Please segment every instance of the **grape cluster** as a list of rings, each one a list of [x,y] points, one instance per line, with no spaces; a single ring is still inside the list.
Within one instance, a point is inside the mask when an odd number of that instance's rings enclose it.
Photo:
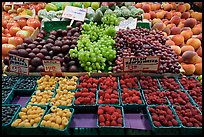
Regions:
[[[112,14],[111,13],[104,15],[102,18],[103,25],[104,24],[118,26],[119,24],[119,20],[117,16],[115,15],[117,14]]]
[[[69,53],[72,58],[76,58],[78,59],[81,66],[82,67],[87,71],[92,72],[100,72],[105,69],[106,65],[107,64],[112,65],[112,63],[116,57],[116,51],[114,47],[115,42],[113,39],[114,35],[115,37],[116,32],[115,28],[112,26],[108,26],[104,24],[103,24],[99,26],[98,27],[96,23],[91,22],[90,24],[86,24],[86,22],[82,27],[82,34],[79,38],[77,42],[77,47],[74,49],[70,49]],[[107,69],[112,70],[112,66]]]
[[[143,28],[137,28],[135,29],[119,30],[116,35],[115,41],[117,42],[115,44],[116,48],[117,58],[115,62],[118,65],[113,67],[113,72],[121,72],[123,68],[122,58],[125,57],[135,57],[140,56],[144,57],[149,56],[160,56],[160,62],[161,62],[159,70],[160,73],[179,73],[180,65],[179,67],[178,57],[174,52],[169,45],[165,45],[167,38],[163,36],[162,32],[157,30],[150,30]]]

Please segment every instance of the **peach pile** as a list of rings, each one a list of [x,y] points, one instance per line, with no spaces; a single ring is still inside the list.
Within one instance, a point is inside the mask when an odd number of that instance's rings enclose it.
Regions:
[[[123,89],[122,90],[122,96],[121,94],[122,99],[122,103],[125,104],[142,104],[142,100],[140,91],[134,90],[130,90],[126,88],[125,88]]]
[[[121,89],[128,88],[138,89],[138,85],[137,82],[138,84],[138,79],[137,78],[132,76],[129,74],[125,74],[121,76],[120,79],[120,83]]]
[[[156,104],[160,105],[164,105],[163,104],[167,105],[168,103],[166,97],[166,93],[162,91],[156,91],[148,90],[144,90],[144,96],[148,105],[158,105]]]
[[[166,96],[167,96],[169,100],[172,105],[182,105],[191,104],[190,101],[190,100],[187,94],[186,93],[179,90],[175,91],[170,90],[166,92]]]
[[[109,106],[108,105],[104,106],[99,106],[98,109],[98,118],[99,126],[122,126],[123,124],[123,120],[122,113],[121,109],[113,106]]]
[[[151,90],[159,89],[158,81],[155,79],[153,79],[149,76],[146,77],[142,76],[141,76],[139,81],[140,81],[141,88],[144,89],[153,89]]]
[[[83,75],[85,76],[81,76],[80,79],[80,83],[81,84],[77,85],[78,90],[80,88],[97,88],[98,86],[97,87],[98,83],[98,79],[89,77],[88,75]]]
[[[83,88],[81,89],[74,94],[76,95],[74,95],[76,99],[74,100],[74,104],[77,105],[88,105],[88,104],[92,105],[96,104],[96,88],[89,89],[85,88]]]
[[[180,89],[180,85],[176,82],[174,78],[169,78],[165,76],[163,78],[159,78],[159,81],[161,85],[164,90],[168,89],[173,90]]]
[[[154,126],[158,127],[163,126],[167,127],[170,126],[179,126],[179,124],[175,117],[175,116],[170,108],[168,108],[168,106],[159,105],[159,106],[152,107],[148,107],[149,113],[150,111],[151,116]]]
[[[186,105],[184,106],[175,106],[174,108],[177,114],[183,125],[183,126],[192,127],[202,127],[202,115],[196,107],[191,105]]]

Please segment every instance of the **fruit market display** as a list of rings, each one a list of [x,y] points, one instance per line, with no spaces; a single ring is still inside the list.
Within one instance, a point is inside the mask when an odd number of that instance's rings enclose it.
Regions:
[[[28,106],[21,108],[21,110],[18,114],[18,118],[14,120],[14,122],[10,125],[13,127],[31,128],[29,127],[37,128],[39,126],[39,122],[40,122],[45,112],[45,110],[38,106],[34,106],[28,105]]]
[[[23,4],[5,5],[7,3],[2,1],[2,67],[2,101],[2,128],[3,134],[36,134],[34,133],[71,135],[80,134],[95,134],[99,135],[111,133],[113,135],[117,134],[132,135],[138,134],[136,127],[140,126],[141,121],[148,121],[144,126],[145,130],[141,130],[141,134],[179,134],[177,135],[189,134],[194,135],[201,134],[202,126],[202,15],[201,11],[202,7],[202,2],[191,2],[187,3],[183,2],[28,2]],[[144,72],[146,68],[142,71],[136,72],[124,72],[125,58],[133,58],[148,57],[150,56],[159,57],[159,62],[158,71],[154,72]],[[66,6],[71,6],[87,10],[84,21],[73,20],[61,17],[64,11]],[[16,63],[22,61],[17,58],[16,62],[11,62],[10,54],[15,55],[28,60],[29,76],[21,74],[23,67]],[[51,63],[46,66],[43,60],[54,60],[59,61],[61,72],[48,72],[49,67],[56,67]],[[135,69],[140,69],[140,64],[136,66],[133,62]],[[131,28],[133,24],[137,21],[136,28]],[[17,72],[10,72],[11,68],[19,71]],[[25,131],[33,129],[32,132],[24,133]],[[125,24],[130,26],[125,29]],[[147,128],[148,122],[151,129]],[[147,25],[151,25],[149,29]]]
[[[72,114],[72,112],[70,112],[70,109],[65,109],[57,108],[56,106],[52,106],[50,109],[50,113],[47,113],[43,118],[43,119],[40,124],[41,127],[45,127],[52,128],[60,130],[64,130],[67,126],[69,122],[70,118]]]
[[[55,94],[54,98],[51,99],[50,105],[53,106],[70,106],[72,105],[72,101],[76,93],[65,90],[60,91],[58,88],[56,91],[56,96]]]
[[[98,126],[111,126],[122,127],[124,125],[123,120],[123,116],[121,108],[118,108],[114,106],[110,106],[106,105],[104,106],[99,106],[98,109]]]
[[[34,104],[43,105],[48,105],[48,104],[50,101],[54,93],[50,90],[46,90],[48,91],[44,90],[44,91],[36,90],[35,94],[33,95],[32,96],[30,100],[30,102],[28,102],[28,105]]]
[[[153,106],[155,107],[149,106],[148,109],[149,113],[150,111],[150,116],[154,126],[157,127],[172,127],[172,126],[176,127],[177,126],[178,128],[179,124],[178,121],[175,115],[172,111],[172,109],[167,106],[164,106],[161,105],[157,106]]]

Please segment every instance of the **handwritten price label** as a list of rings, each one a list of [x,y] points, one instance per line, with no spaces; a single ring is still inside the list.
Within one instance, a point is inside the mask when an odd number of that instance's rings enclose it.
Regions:
[[[136,71],[153,72],[157,72],[159,70],[160,62],[160,57],[158,56],[149,56],[147,57],[141,57],[127,58],[123,58],[123,63],[124,69],[123,67],[124,72]]]
[[[56,60],[43,60],[43,64],[46,72],[63,72],[61,70],[61,66],[60,61]]]
[[[70,6],[66,6],[62,15],[63,18],[66,18],[74,20],[83,21],[84,21],[86,14],[86,9],[84,9],[76,7]]]
[[[5,5],[22,5],[24,3],[22,2],[5,2]]]

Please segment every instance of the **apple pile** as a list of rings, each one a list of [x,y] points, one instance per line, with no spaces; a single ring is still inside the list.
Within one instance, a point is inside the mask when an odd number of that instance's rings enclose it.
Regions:
[[[99,106],[98,109],[98,118],[99,126],[122,126],[123,124],[122,112],[120,108],[117,108],[113,106],[109,106],[108,105],[104,106]]]
[[[190,101],[189,97],[188,97],[187,93],[183,92],[180,90],[174,91],[170,90],[166,92],[166,96],[167,96],[169,100],[172,105],[182,105],[191,104]]]
[[[185,90],[190,90],[198,88],[201,90],[202,90],[202,86],[199,81],[198,81],[191,77],[192,78],[181,77],[183,78],[179,79],[180,82]]]
[[[118,85],[117,78],[112,76],[113,75],[111,75],[107,77],[103,77],[99,78],[100,88],[100,89],[105,90],[109,88],[114,89],[112,90],[117,90],[118,89]]]
[[[148,105],[157,104],[161,105],[166,104],[168,104],[166,97],[166,93],[162,91],[154,91],[150,90],[146,89],[148,90],[144,90],[144,96]]]
[[[168,89],[173,90],[180,89],[180,85],[176,82],[174,78],[169,78],[165,76],[163,78],[159,78],[159,81],[161,85],[164,90]]]
[[[82,88],[83,89],[79,89],[79,91],[75,93],[75,99],[74,104],[77,105],[92,105],[96,104],[96,89],[92,89]]]
[[[120,77],[120,83],[121,89],[127,88],[134,89],[138,89],[138,85],[137,82],[138,84],[138,79],[135,77],[129,74],[126,73]]]
[[[141,76],[140,79],[140,84],[142,89],[148,89],[155,90],[159,89],[158,81],[156,79],[152,79],[150,76],[144,77],[146,76]]]
[[[110,88],[103,90],[98,90],[98,104],[119,104],[119,92],[118,94],[117,90]]]
[[[176,106],[174,107],[177,114],[183,125],[189,127],[202,127],[202,115],[198,109],[196,107],[189,104],[188,105],[182,106]]]
[[[150,107],[149,105],[148,109],[151,115],[151,116],[153,123],[156,127],[165,126],[165,127],[172,126],[179,126],[179,124],[175,117],[175,116],[172,111],[168,106],[158,105],[160,106]]]
[[[189,90],[188,92],[193,99],[198,105],[202,107],[202,91],[200,90],[192,89],[194,90]]]
[[[89,77],[88,75],[84,75],[82,76],[81,76],[79,80],[80,80],[80,84],[78,85],[77,86],[78,90],[80,88],[97,88],[98,86],[97,87],[98,83],[99,80],[95,78]]]
[[[125,104],[143,104],[141,96],[140,91],[136,90],[129,90],[128,88],[124,88],[123,90],[122,88],[122,103]]]

